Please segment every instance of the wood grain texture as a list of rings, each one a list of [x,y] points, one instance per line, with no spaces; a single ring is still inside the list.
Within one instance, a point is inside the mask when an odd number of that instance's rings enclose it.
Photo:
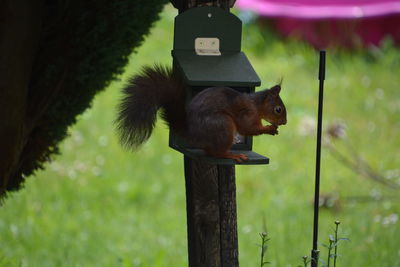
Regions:
[[[237,225],[236,198],[235,170],[233,166],[222,165],[218,165],[219,185],[219,197],[220,219],[220,228],[221,236],[220,240],[221,252],[221,266],[226,267],[235,266],[239,266],[238,261],[238,248]]]
[[[201,160],[195,160],[185,157],[185,173],[187,205],[188,242],[189,262],[189,267],[218,267],[225,266],[234,267],[238,266],[237,224],[236,221],[236,204],[234,170],[234,166],[222,166],[210,164]]]

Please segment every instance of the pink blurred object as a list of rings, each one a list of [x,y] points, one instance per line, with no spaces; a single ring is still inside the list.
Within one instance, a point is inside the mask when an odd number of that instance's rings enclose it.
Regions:
[[[243,10],[250,10],[270,20],[276,29],[285,36],[293,36],[307,41],[315,47],[319,49],[334,46],[357,47],[371,45],[379,45],[382,39],[386,36],[390,36],[398,46],[400,43],[400,1],[380,0],[271,0],[237,0],[236,7]]]

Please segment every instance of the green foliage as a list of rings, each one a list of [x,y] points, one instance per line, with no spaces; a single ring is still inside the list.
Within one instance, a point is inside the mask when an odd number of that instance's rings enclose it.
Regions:
[[[268,234],[265,232],[263,232],[259,234],[261,239],[260,252],[260,267],[262,267],[268,264],[270,264],[270,262],[265,260],[266,254],[268,248],[268,244],[267,243],[270,239],[269,237],[268,239]]]
[[[22,176],[28,176],[36,169],[42,167],[51,154],[58,152],[58,144],[67,134],[68,127],[74,124],[78,115],[89,107],[94,95],[106,87],[122,73],[130,55],[143,41],[151,25],[157,18],[166,0],[96,0],[84,1],[46,1],[43,32],[34,66],[30,90],[28,115],[30,119],[32,133],[24,150],[21,167],[8,189],[15,189],[20,185]]]
[[[18,264],[16,262],[15,260],[11,260],[8,258],[4,256],[0,253],[0,267],[14,266]]]
[[[318,262],[321,262],[323,267],[331,267],[331,259],[333,259],[333,267],[336,267],[337,259],[339,255],[338,252],[339,242],[342,241],[349,241],[349,239],[347,238],[339,237],[338,238],[340,221],[335,221],[334,224],[335,222],[334,235],[330,234],[328,237],[328,242],[330,243],[326,244],[322,243],[322,247],[326,248],[327,249],[327,253],[326,254],[327,259],[326,262],[323,258],[325,253],[319,253],[318,258]],[[310,260],[308,260],[308,256],[302,256],[303,266],[299,265],[296,267],[307,267],[314,262],[315,262],[315,258],[310,258]]]
[[[339,255],[338,252],[339,242],[342,241],[349,241],[349,239],[347,238],[342,237],[338,237],[340,221],[335,221],[334,235],[329,235],[329,243],[328,245],[324,244],[321,245],[326,248],[327,248],[328,251],[327,256],[327,260],[325,263],[323,260],[323,266],[327,266],[328,267],[332,266],[331,263],[331,259],[333,259],[333,267],[336,267],[337,259]]]
[[[307,267],[308,265],[311,261],[312,260],[308,260],[308,255],[307,257],[306,255],[302,257],[302,261],[303,265],[299,265],[296,267]]]
[[[86,266],[187,267],[185,192],[182,155],[168,148],[168,130],[160,121],[149,141],[138,153],[130,153],[121,148],[112,125],[122,85],[129,75],[137,71],[137,66],[157,62],[171,65],[172,29],[176,10],[169,8],[163,14],[163,19],[159,21],[146,42],[131,59],[126,73],[121,76],[121,81],[113,82],[107,90],[96,97],[92,108],[83,113],[75,126],[70,129],[70,136],[60,146],[62,153],[45,169],[27,181],[25,189],[10,195],[1,210],[0,223],[0,255],[17,262],[8,266]],[[267,259],[272,263],[266,266],[293,266],[312,244],[312,226],[315,155],[315,120],[317,111],[318,73],[318,57],[316,52],[305,44],[269,39],[255,51],[248,37],[249,29],[246,25],[243,35],[243,46],[250,60],[266,87],[271,86],[283,75],[282,96],[288,110],[288,124],[280,128],[278,136],[260,136],[254,138],[254,151],[271,158],[270,164],[263,166],[236,166],[239,257],[241,266],[259,265],[258,229],[262,228],[260,214],[265,214],[269,235]],[[399,180],[400,152],[400,127],[399,74],[400,53],[397,47],[390,47],[366,51],[346,52],[328,51],[324,109],[324,127],[338,120],[346,125],[346,135],[358,152],[376,170],[395,181]],[[321,195],[332,194],[338,198],[338,209],[322,208],[320,215],[320,234],[330,232],[331,222],[340,217],[343,226],[341,235],[351,237],[351,243],[339,247],[338,266],[372,266],[387,267],[400,266],[399,242],[400,238],[399,216],[400,208],[398,193],[353,172],[340,163],[323,147],[321,173]],[[339,142],[337,148],[344,152],[345,142]]]

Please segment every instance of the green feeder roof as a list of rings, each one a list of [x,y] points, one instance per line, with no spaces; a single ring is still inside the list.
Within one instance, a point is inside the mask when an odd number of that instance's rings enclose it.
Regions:
[[[222,86],[253,87],[258,86],[262,83],[251,65],[246,56],[243,52],[224,52],[219,56],[199,56],[194,51],[186,50],[173,50],[172,54],[175,63],[182,73],[188,85],[193,86]]]
[[[240,51],[241,47],[241,33],[242,23],[236,16],[218,7],[200,7],[190,9],[177,16],[175,20],[174,47],[172,53],[175,65],[182,73],[188,85],[193,86],[220,86],[243,87],[253,87],[258,86],[262,83],[244,53]],[[212,42],[212,47],[204,47],[204,45],[211,45]],[[201,51],[206,51],[202,55]]]

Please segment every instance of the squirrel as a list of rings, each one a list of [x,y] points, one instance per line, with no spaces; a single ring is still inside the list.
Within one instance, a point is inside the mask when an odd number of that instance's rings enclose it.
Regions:
[[[131,148],[137,148],[149,139],[155,125],[158,110],[161,110],[161,117],[176,134],[181,137],[189,144],[204,150],[207,155],[215,157],[234,159],[238,163],[248,159],[246,155],[233,153],[229,151],[233,144],[236,133],[245,136],[252,136],[264,134],[278,135],[278,126],[286,124],[286,108],[279,95],[281,88],[280,84],[273,86],[272,88],[253,93],[242,93],[228,87],[211,87],[203,90],[186,103],[185,84],[181,76],[171,68],[156,65],[152,67],[144,67],[140,73],[132,77],[123,89],[123,96],[119,108],[116,123],[120,136],[121,144]],[[262,119],[272,124],[266,126],[262,125]]]

